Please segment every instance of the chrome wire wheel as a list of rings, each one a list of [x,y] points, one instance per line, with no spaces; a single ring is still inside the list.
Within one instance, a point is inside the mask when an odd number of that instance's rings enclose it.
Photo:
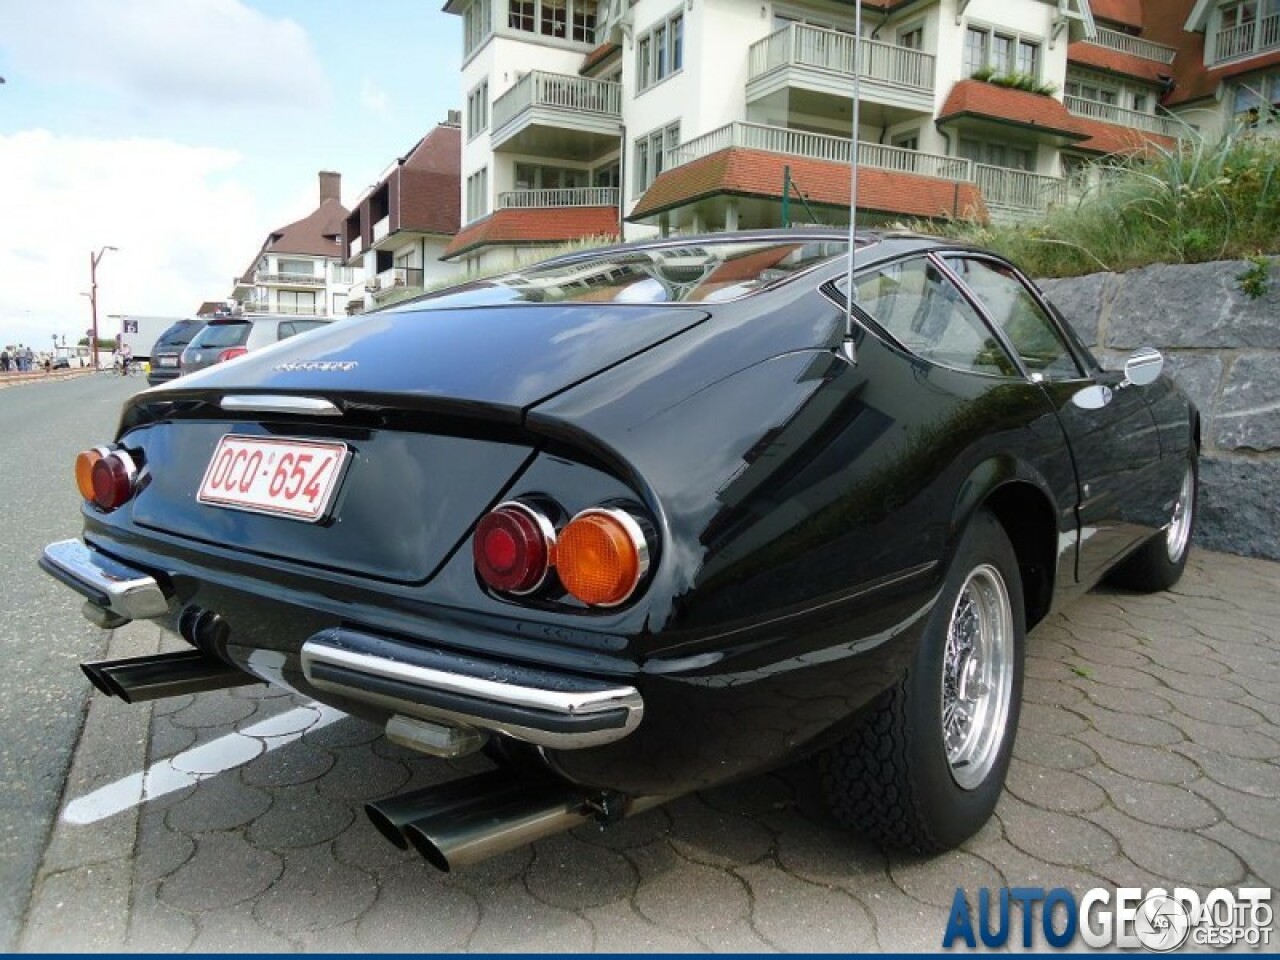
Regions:
[[[942,677],[942,731],[952,779],[965,791],[980,787],[994,766],[1004,740],[1010,709],[1015,643],[1012,611],[1007,587],[1001,573],[991,564],[984,564],[971,571],[957,597],[948,625]]]
[[[1185,553],[1189,541],[1193,514],[1195,477],[1192,468],[1188,465],[1174,508],[1171,520],[1166,529],[1166,550],[1169,561],[1175,564],[1179,562]]]

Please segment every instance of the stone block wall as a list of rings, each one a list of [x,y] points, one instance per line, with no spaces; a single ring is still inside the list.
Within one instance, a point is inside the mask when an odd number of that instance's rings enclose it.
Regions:
[[[1156,265],[1123,274],[1102,273],[1083,277],[1041,281],[1041,287],[1095,351],[1104,366],[1119,368],[1130,351],[1141,346],[1153,346],[1165,354],[1166,367],[1200,409],[1202,423],[1200,510],[1195,539],[1205,547],[1280,561],[1280,267],[1273,263],[1267,293],[1254,300],[1242,293],[1237,277],[1252,265],[1242,260],[1190,265]]]

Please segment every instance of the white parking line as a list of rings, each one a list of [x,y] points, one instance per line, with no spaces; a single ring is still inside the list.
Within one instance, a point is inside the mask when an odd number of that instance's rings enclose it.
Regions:
[[[177,791],[295,741],[308,732],[320,729],[346,717],[344,713],[321,704],[310,704],[267,719],[159,762],[146,769],[99,788],[68,803],[61,816],[64,821],[75,824],[89,824],[97,822],[153,799]]]

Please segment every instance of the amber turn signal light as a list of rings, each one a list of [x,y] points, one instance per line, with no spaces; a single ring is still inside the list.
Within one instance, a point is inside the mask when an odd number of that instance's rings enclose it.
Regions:
[[[556,567],[561,583],[568,592],[586,605],[602,607],[616,606],[629,598],[649,568],[648,546],[642,529],[635,519],[620,509],[594,508],[578,513],[560,533],[556,547]]]
[[[93,467],[108,452],[103,446],[80,452],[75,463],[75,476],[77,487],[82,497],[86,500],[94,500],[94,492],[92,476]]]

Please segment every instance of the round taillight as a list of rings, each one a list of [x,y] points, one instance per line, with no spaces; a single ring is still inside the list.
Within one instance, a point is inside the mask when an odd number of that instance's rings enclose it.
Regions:
[[[109,451],[101,446],[80,453],[77,457],[75,464],[75,477],[78,490],[85,500],[94,500],[93,468]]]
[[[473,538],[473,557],[477,571],[483,581],[494,589],[505,593],[527,594],[539,588],[545,579],[551,564],[555,530],[547,518],[523,503],[510,501],[500,505],[480,520]]]
[[[620,509],[593,508],[577,514],[561,532],[557,540],[556,565],[561,583],[568,592],[584,603],[593,606],[616,606],[629,598],[648,569],[648,547],[643,531],[635,519]]]
[[[100,457],[92,466],[91,473],[93,493],[92,500],[103,510],[111,511],[121,506],[131,498],[134,492],[134,484],[137,473],[136,467],[131,458],[122,451],[114,451]]]
[[[247,348],[242,346],[238,346],[225,349],[219,353],[216,363],[220,363],[225,362],[247,354]]]

